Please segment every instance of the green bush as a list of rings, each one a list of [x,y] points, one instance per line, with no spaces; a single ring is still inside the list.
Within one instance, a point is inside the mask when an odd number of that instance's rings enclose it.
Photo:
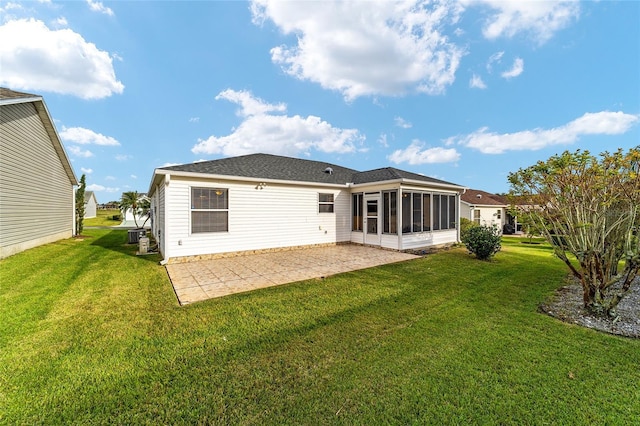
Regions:
[[[468,250],[481,260],[486,260],[497,253],[501,248],[501,237],[497,227],[481,226],[475,226],[468,229],[464,236],[460,237]]]
[[[472,221],[466,218],[461,217],[460,220],[460,233],[461,241],[464,241],[464,239],[469,229],[474,227],[478,227],[479,225]]]

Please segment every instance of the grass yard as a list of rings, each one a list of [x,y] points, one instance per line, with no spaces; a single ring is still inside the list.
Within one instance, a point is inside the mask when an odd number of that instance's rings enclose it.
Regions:
[[[537,305],[562,284],[567,272],[546,245],[525,245],[515,238],[504,239],[503,249],[491,263],[473,260],[462,247],[408,262],[272,288],[179,307],[163,267],[158,265],[158,256],[135,257],[135,246],[125,246],[126,230],[85,230],[91,238],[80,241],[68,240],[24,252],[0,262],[0,424],[10,424],[460,424],[640,424],[640,342],[565,324],[536,312]]]
[[[119,210],[102,210],[98,209],[96,213],[96,218],[85,218],[83,224],[85,226],[117,226],[122,222],[121,213]],[[114,216],[118,216],[118,219],[113,219]]]

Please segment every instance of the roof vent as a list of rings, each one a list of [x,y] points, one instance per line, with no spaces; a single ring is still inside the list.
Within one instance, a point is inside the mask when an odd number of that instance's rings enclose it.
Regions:
[[[476,196],[478,199],[482,198],[482,195],[481,194],[477,194]]]
[[[327,167],[324,171],[324,173],[331,175],[333,174],[333,169],[331,167]]]

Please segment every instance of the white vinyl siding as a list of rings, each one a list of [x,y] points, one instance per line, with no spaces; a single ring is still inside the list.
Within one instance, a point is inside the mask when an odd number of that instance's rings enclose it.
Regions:
[[[487,205],[470,205],[465,202],[461,202],[461,217],[464,217],[474,222],[479,225],[488,226],[497,226],[501,231],[506,222],[506,209],[503,207],[499,207]]]
[[[73,185],[33,103],[6,104],[0,108],[0,258],[7,256],[32,247],[72,236],[74,224],[74,190]]]
[[[166,208],[164,258],[289,247],[349,241],[351,222],[350,207],[351,195],[348,190],[321,188],[310,186],[279,184],[269,184],[258,190],[255,184],[232,181],[197,180],[171,176],[169,184],[164,187],[167,199]],[[227,188],[229,193],[228,212],[228,232],[220,233],[192,233],[190,227],[190,192],[192,187],[205,188]],[[322,214],[318,212],[319,193],[332,194],[334,198],[334,214]]]
[[[85,194],[85,211],[84,218],[95,218],[97,215],[97,204],[96,202],[95,195],[90,196],[92,197],[87,197],[86,192]]]

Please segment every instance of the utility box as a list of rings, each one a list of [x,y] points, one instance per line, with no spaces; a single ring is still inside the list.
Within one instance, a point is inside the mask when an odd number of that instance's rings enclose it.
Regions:
[[[143,236],[139,238],[139,254],[147,254],[149,250],[149,238],[145,236]]]
[[[146,230],[144,229],[133,229],[128,231],[128,243],[131,244],[136,244],[139,242],[139,238],[142,237],[146,236]]]

